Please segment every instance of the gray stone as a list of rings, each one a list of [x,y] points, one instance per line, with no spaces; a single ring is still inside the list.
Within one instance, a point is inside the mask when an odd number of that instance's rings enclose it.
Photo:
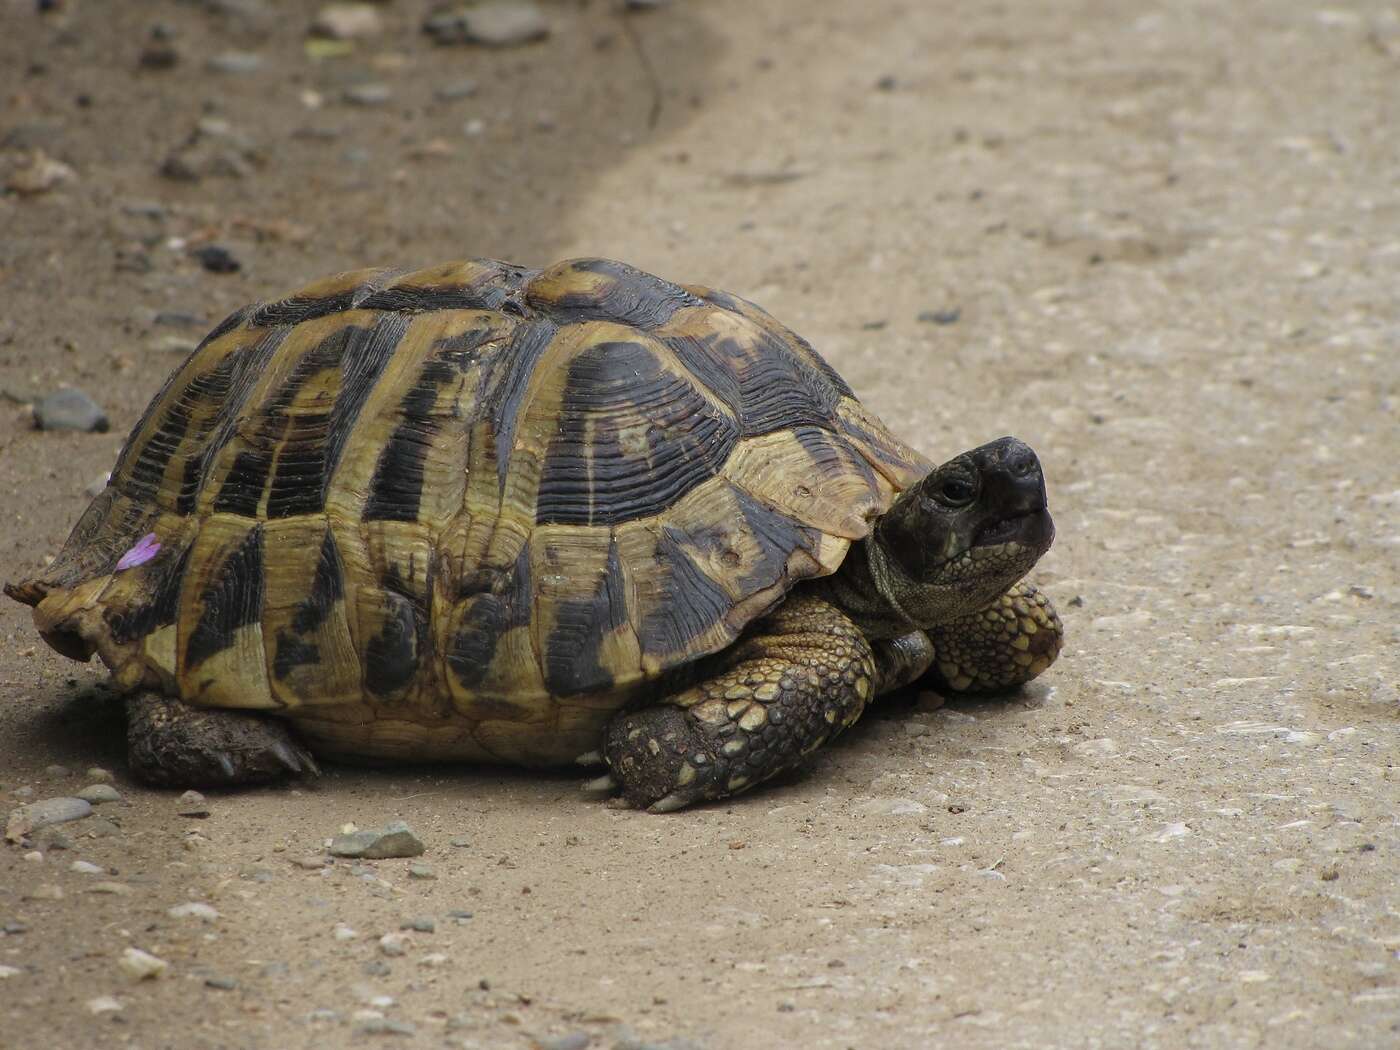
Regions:
[[[409,1022],[380,1017],[368,1019],[359,1024],[354,1030],[356,1034],[367,1035],[380,1035],[413,1036],[416,1031],[415,1026]]]
[[[374,7],[366,3],[334,3],[323,7],[317,14],[310,29],[314,35],[330,39],[344,40],[379,36],[383,30],[382,20]]]
[[[85,818],[93,812],[90,802],[78,798],[58,797],[33,802],[24,807],[24,816],[32,830],[37,830],[47,826]]]
[[[540,40],[549,35],[549,24],[540,8],[529,0],[490,0],[479,5],[455,9],[430,16],[424,23],[423,30],[438,44],[477,44],[496,47],[513,47]]]
[[[108,432],[110,425],[107,415],[87,394],[74,388],[63,388],[46,397],[34,406],[34,421],[37,428],[43,430],[73,430],[85,432]]]
[[[72,772],[68,767],[58,764],[53,764],[45,767],[44,771],[46,776],[58,778],[69,776]]]
[[[436,89],[435,94],[438,99],[446,101],[453,101],[471,97],[477,93],[478,83],[474,80],[462,80],[450,84],[444,85]]]
[[[77,797],[92,804],[108,803],[121,801],[122,796],[111,784],[98,783],[87,786],[77,793]]]
[[[591,1034],[584,1032],[574,1032],[560,1036],[537,1039],[538,1050],[585,1050],[591,1043]]]
[[[433,933],[435,930],[435,920],[431,917],[417,917],[407,920],[401,924],[400,929],[428,933]]]
[[[259,54],[249,52],[229,51],[210,57],[206,63],[206,68],[211,72],[232,75],[247,75],[257,72],[261,68],[263,60]]]
[[[365,830],[334,836],[329,850],[332,855],[351,858],[380,859],[418,856],[424,853],[425,846],[404,821],[395,821],[380,830]]]
[[[100,767],[89,767],[85,773],[85,778],[91,782],[95,782],[110,783],[114,782],[114,776],[110,771]]]
[[[351,86],[345,89],[342,97],[349,103],[362,106],[375,106],[385,104],[393,98],[393,92],[387,85],[380,83],[366,83]]]

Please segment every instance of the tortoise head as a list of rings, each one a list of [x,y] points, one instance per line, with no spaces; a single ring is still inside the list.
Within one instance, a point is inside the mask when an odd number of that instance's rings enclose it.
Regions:
[[[937,467],[896,501],[875,526],[873,567],[877,588],[912,620],[925,628],[983,609],[1027,573],[1053,542],[1054,528],[1047,506],[1045,483],[1038,458],[1029,446],[1013,437],[1004,437],[962,454]]]

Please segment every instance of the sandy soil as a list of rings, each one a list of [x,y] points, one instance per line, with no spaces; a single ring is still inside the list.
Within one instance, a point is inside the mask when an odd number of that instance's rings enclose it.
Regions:
[[[602,1],[550,4],[551,39],[519,49],[435,48],[418,30],[426,3],[385,3],[383,31],[337,60],[304,54],[310,2],[69,3],[41,18],[27,1],[2,0],[0,164],[8,172],[36,144],[77,176],[43,195],[0,197],[0,386],[21,401],[71,382],[99,398],[113,419],[108,434],[36,433],[24,404],[0,402],[1,574],[13,579],[56,551],[139,412],[190,340],[234,307],[340,269],[487,254],[533,264],[599,253],[753,297],[810,338],[893,428],[937,458],[1010,431],[1035,445],[1047,469],[1060,540],[1038,571],[1071,632],[1062,661],[1024,695],[1000,704],[886,702],[800,776],[726,804],[659,818],[581,800],[576,779],[480,769],[330,770],[315,784],[211,797],[208,820],[178,817],[175,798],[127,779],[119,713],[93,689],[101,675],[46,650],[18,605],[0,605],[0,795],[10,804],[78,791],[90,765],[112,769],[124,800],[66,828],[71,850],[0,850],[1,1047],[275,1048],[384,1042],[415,1047],[1369,1047],[1400,1044],[1400,786],[1394,766],[1400,710],[1400,16],[1390,3],[1242,2],[683,0],[629,22]],[[369,826],[404,818],[425,839],[433,880],[410,878],[407,860],[299,868],[343,822]],[[174,182],[159,166],[207,116],[227,120],[245,173]],[[166,977],[134,983],[115,964],[130,945],[168,960]],[[263,56],[255,75],[205,73],[205,59],[234,48]],[[175,68],[140,67],[154,22],[169,28]],[[188,254],[207,242],[232,249],[243,269],[214,275]],[[389,958],[376,941],[417,916],[436,920]],[[342,92],[364,82],[388,85],[388,102],[356,107]],[[166,914],[189,900],[217,908],[209,924]],[[199,325],[156,324],[159,311],[195,313]],[[480,86],[465,99],[437,95],[466,77]]]

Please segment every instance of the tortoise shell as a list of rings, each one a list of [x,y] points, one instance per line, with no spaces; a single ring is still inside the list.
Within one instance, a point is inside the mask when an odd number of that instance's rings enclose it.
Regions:
[[[721,291],[675,285],[611,260],[583,259],[537,271],[480,259],[413,272],[368,269],[327,278],[284,298],[240,309],[216,328],[168,380],[131,433],[109,481],[47,571],[7,591],[34,606],[38,626],[55,649],[84,660],[96,650],[122,688],[152,687],[196,705],[264,709],[290,717],[322,754],[561,763],[595,747],[609,714],[641,698],[649,681],[724,648],[800,580],[832,572],[899,491],[927,473],[930,463],[892,436],[810,346],[755,305]]]

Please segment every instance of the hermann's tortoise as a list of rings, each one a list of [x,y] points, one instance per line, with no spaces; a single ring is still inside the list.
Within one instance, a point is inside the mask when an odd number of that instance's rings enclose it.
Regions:
[[[1007,437],[937,466],[891,435],[811,346],[748,301],[701,287],[680,287],[610,260],[575,260],[537,271],[490,261],[463,261],[415,272],[364,270],[325,279],[283,299],[242,308],[217,327],[170,378],[132,431],[110,479],[49,568],[5,592],[30,606],[47,643],[79,661],[97,652],[128,699],[133,771],[154,783],[212,785],[314,770],[311,754],[361,760],[461,760],[547,766],[594,758],[632,803],[663,810],[740,791],[792,766],[852,723],[875,696],[923,677],[950,689],[1007,688],[1041,673],[1059,653],[1061,625],[1044,596],[1020,580],[1053,540],[1041,470],[1032,449]]]

